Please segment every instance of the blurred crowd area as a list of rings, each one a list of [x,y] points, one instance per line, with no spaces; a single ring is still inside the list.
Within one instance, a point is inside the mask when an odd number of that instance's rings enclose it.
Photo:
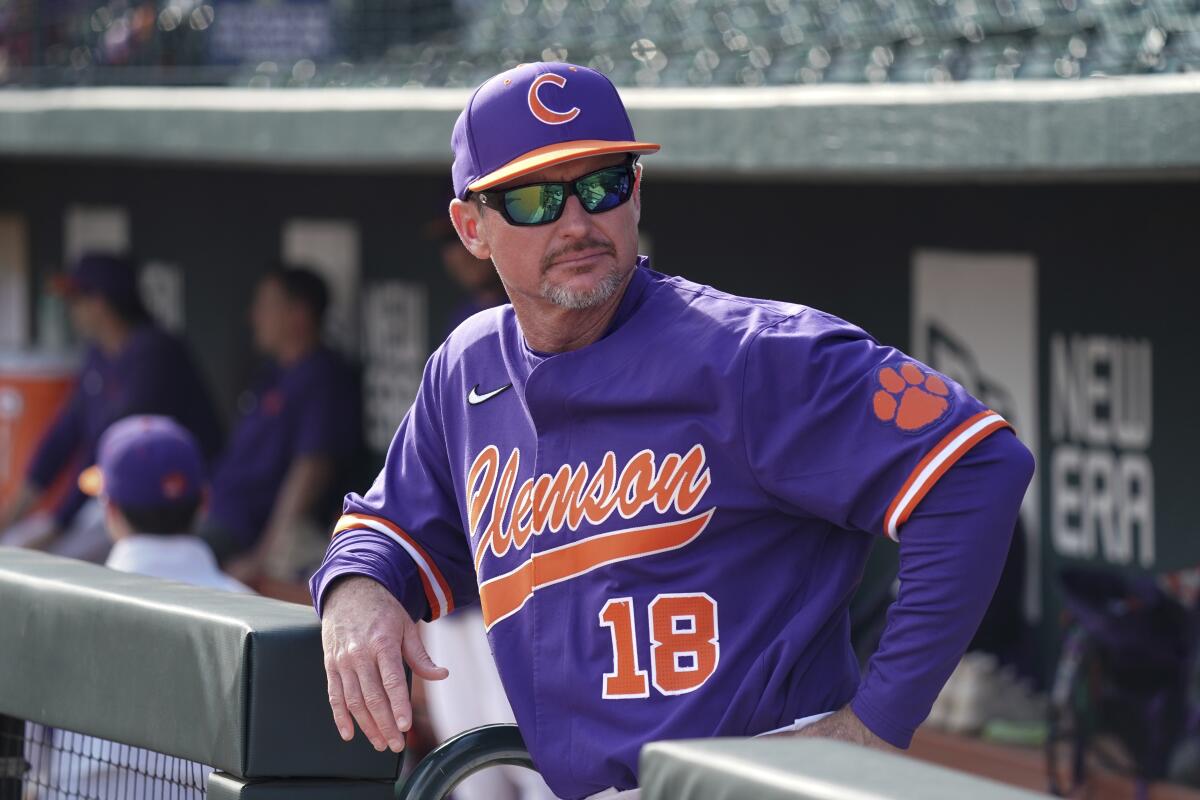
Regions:
[[[622,86],[664,87],[1077,78],[1200,70],[1200,0],[452,0],[0,0],[0,85],[31,86],[124,85],[224,85],[262,87],[334,87],[349,86],[470,87],[519,62],[566,59],[600,69]]]

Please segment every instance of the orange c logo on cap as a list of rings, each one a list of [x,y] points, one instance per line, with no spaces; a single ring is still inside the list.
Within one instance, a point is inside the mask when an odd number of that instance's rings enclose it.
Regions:
[[[530,86],[528,94],[528,105],[533,115],[541,122],[548,125],[557,125],[566,123],[577,117],[581,112],[578,107],[572,107],[568,112],[559,112],[549,108],[539,99],[538,92],[541,86],[549,82],[562,89],[567,82],[565,77],[552,73],[548,73],[538,77]]]

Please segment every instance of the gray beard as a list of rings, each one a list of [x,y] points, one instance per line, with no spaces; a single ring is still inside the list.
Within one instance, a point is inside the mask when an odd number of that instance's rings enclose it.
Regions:
[[[595,307],[611,299],[621,286],[623,279],[621,274],[614,268],[595,287],[587,291],[575,291],[560,285],[552,284],[547,280],[543,281],[540,288],[541,296],[546,300],[560,307],[572,310],[580,310]]]

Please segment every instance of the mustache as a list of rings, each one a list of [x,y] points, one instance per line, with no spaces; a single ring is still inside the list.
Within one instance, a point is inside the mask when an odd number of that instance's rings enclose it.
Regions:
[[[604,253],[615,257],[615,249],[611,243],[595,239],[586,239],[577,241],[558,250],[550,252],[542,259],[541,270],[544,275],[556,261],[571,254],[591,250],[602,250]]]

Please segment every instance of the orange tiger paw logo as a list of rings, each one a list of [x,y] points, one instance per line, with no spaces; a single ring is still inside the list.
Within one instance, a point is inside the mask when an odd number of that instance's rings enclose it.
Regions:
[[[925,373],[913,362],[906,362],[898,370],[888,367],[881,369],[877,375],[880,388],[873,397],[874,412],[878,419],[885,422],[892,422],[902,431],[913,432],[932,424],[945,416],[949,408],[949,389],[940,377]]]

